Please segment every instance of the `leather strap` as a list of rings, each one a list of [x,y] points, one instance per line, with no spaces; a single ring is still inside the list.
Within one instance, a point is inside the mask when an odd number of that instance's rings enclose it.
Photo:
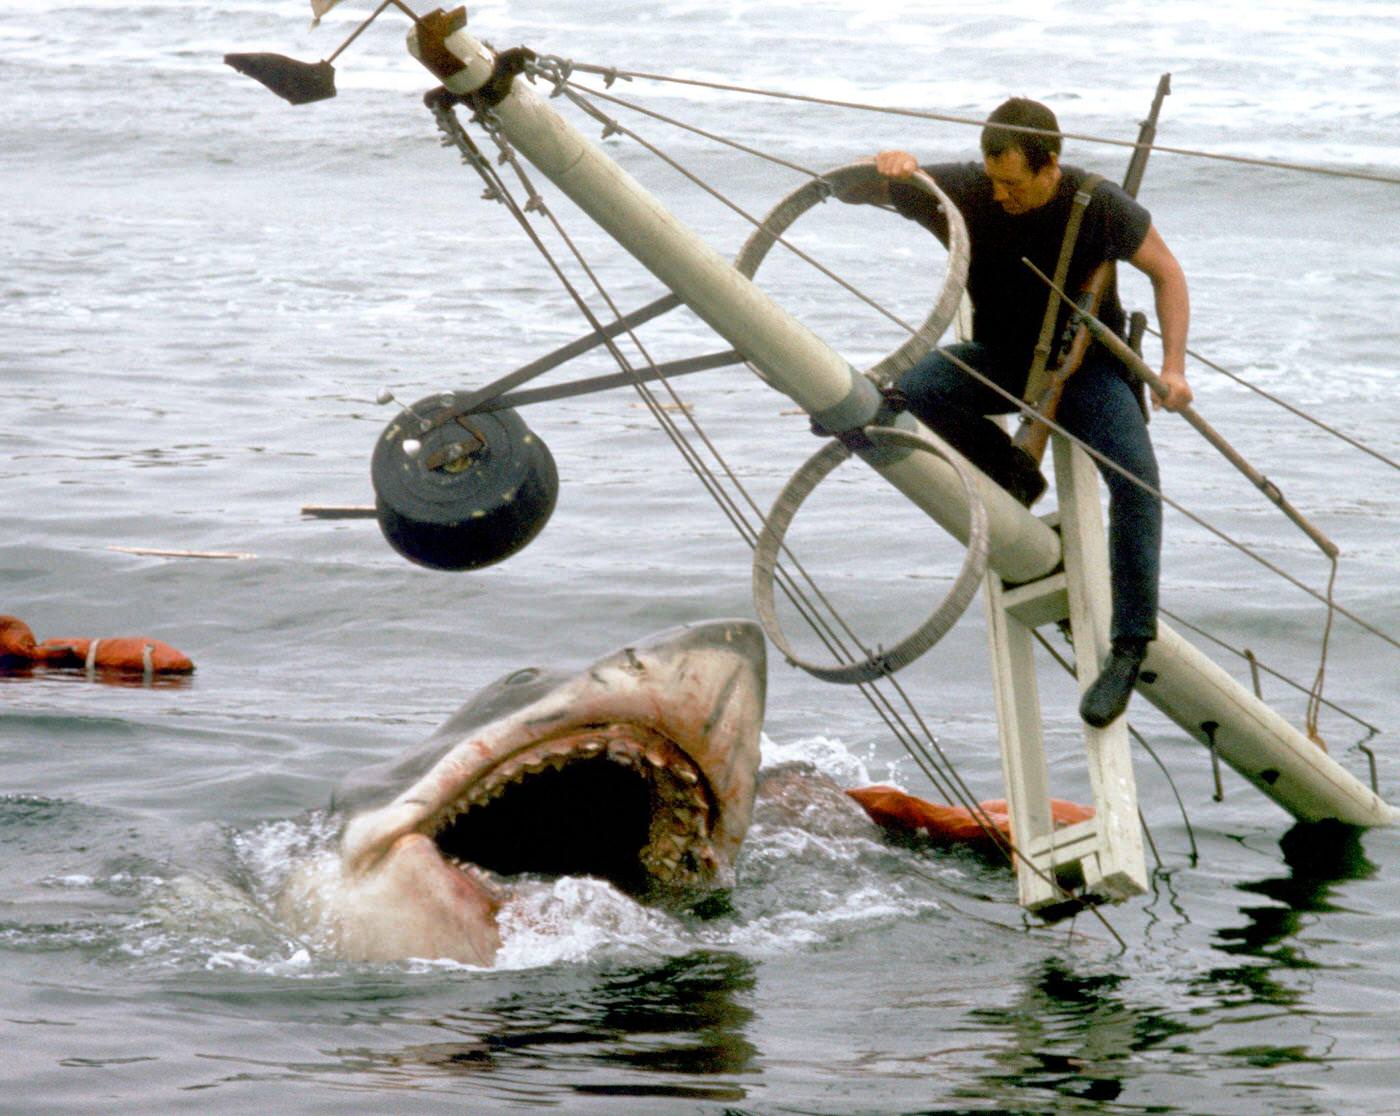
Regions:
[[[1049,295],[1040,333],[1027,379],[1023,400],[1035,403],[1044,392],[1047,382],[1046,371],[1059,310],[1059,298],[1052,290]],[[1075,193],[1071,213],[1065,228],[1055,272],[1055,285],[1063,289],[1084,214],[1092,198],[1093,191],[1104,179],[1102,175],[1090,173],[1083,181]]]

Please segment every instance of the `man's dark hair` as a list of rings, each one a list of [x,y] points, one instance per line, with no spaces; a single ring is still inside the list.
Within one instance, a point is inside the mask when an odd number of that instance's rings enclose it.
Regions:
[[[985,157],[997,157],[1014,148],[1022,152],[1031,171],[1035,172],[1047,165],[1052,154],[1058,156],[1061,146],[1058,122],[1053,112],[1045,105],[1027,98],[1015,97],[1004,102],[988,118],[981,137],[981,149]],[[1017,130],[1021,128],[1030,128],[1053,134],[1043,134]]]

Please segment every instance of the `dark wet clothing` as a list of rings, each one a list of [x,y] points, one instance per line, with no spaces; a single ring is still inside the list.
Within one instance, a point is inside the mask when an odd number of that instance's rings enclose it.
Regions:
[[[1049,290],[1021,260],[1026,257],[1047,276],[1054,276],[1075,193],[1089,172],[1063,165],[1058,191],[1048,203],[1027,213],[1010,216],[994,199],[991,181],[980,163],[955,163],[923,167],[962,213],[968,229],[971,251],[967,290],[974,308],[972,339],[992,348],[999,360],[1020,361],[1028,370],[1042,323]],[[1080,289],[1100,262],[1130,259],[1141,247],[1151,223],[1150,213],[1120,188],[1104,180],[1096,186],[1081,223],[1064,287],[1070,294]],[[929,229],[946,244],[948,227],[931,196],[915,186],[894,181],[890,185],[891,200],[900,213]],[[1124,316],[1114,284],[1106,291],[1097,316],[1118,333],[1123,330]],[[1062,306],[1055,336],[1059,336],[1069,312]]]
[[[973,304],[973,339],[946,348],[1018,398],[1022,395],[1045,312],[1048,289],[1020,260],[1026,256],[1049,277],[1054,275],[1073,198],[1087,172],[1063,165],[1059,190],[1049,203],[1025,214],[1009,215],[994,201],[991,181],[979,163],[933,165],[924,168],[958,207],[968,226],[971,254],[967,289]],[[1013,456],[1008,435],[985,415],[1012,412],[1014,406],[934,351],[901,377],[897,385],[909,399],[911,412],[996,481],[1010,488],[1023,466]],[[1160,488],[1157,465],[1131,375],[1101,346],[1093,345],[1066,388],[1057,413],[1058,424],[1154,488]],[[1160,500],[1107,466],[1098,464],[1109,490],[1109,541],[1113,607],[1112,638],[1155,638],[1162,520]],[[1078,291],[1100,262],[1129,259],[1141,247],[1151,223],[1149,212],[1117,187],[1104,181],[1097,186],[1085,211],[1064,289]],[[897,209],[947,242],[946,221],[931,197],[913,185],[891,182],[890,194]],[[1098,316],[1121,333],[1124,317],[1114,284],[1106,292]],[[1068,312],[1062,309],[1054,337],[1062,334]]]

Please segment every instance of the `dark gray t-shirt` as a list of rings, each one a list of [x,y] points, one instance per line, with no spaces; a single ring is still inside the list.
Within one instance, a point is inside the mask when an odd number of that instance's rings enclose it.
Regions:
[[[1046,205],[1021,215],[1008,215],[993,198],[993,186],[981,163],[934,164],[924,167],[963,215],[969,232],[971,255],[967,289],[974,308],[973,339],[998,350],[1003,358],[1030,364],[1050,291],[1020,260],[1026,257],[1053,278],[1074,195],[1089,172],[1064,164],[1058,191]],[[1098,184],[1085,211],[1068,274],[1065,290],[1075,294],[1100,262],[1130,258],[1141,247],[1152,221],[1148,211],[1119,187],[1106,181]],[[908,183],[890,182],[891,199],[900,213],[926,227],[947,244],[947,222],[930,195]],[[1105,294],[1098,317],[1121,333],[1124,317],[1114,283]],[[1062,307],[1056,335],[1062,329],[1068,313]]]

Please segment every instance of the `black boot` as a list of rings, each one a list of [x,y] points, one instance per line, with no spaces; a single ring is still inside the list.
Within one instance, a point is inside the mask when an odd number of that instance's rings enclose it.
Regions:
[[[1113,641],[1112,650],[1099,676],[1082,697],[1079,709],[1081,718],[1092,727],[1104,728],[1121,716],[1126,709],[1146,651],[1147,640],[1138,638],[1121,638]]]
[[[993,478],[1028,509],[1046,489],[1047,481],[1034,457],[1020,446],[1011,446],[1002,469],[993,474]]]
[[[1001,427],[984,417],[954,406],[921,407],[911,404],[910,409],[918,419],[1026,507],[1030,507],[1046,489],[1047,482],[1035,458],[1027,451],[1016,445]]]

